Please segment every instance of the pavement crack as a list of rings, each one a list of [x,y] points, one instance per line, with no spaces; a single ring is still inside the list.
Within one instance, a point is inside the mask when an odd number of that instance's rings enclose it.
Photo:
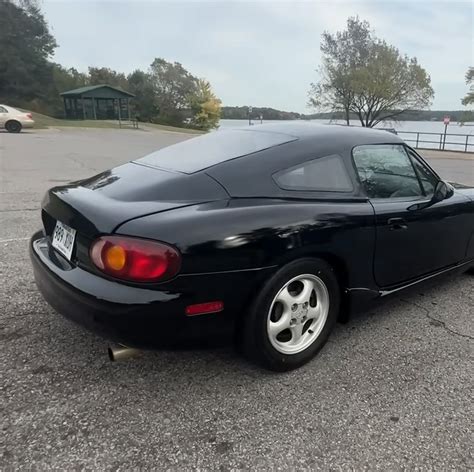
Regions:
[[[414,302],[409,301],[404,299],[400,299],[400,301],[424,311],[426,317],[433,322],[438,326],[442,327],[444,330],[453,335],[469,339],[474,341],[474,337],[470,335],[461,333],[451,328],[443,321],[436,318],[432,316],[427,308]]]

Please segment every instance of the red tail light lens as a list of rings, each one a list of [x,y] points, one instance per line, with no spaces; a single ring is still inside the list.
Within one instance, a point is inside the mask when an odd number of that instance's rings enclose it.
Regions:
[[[27,118],[32,119],[33,117],[31,113],[28,113],[26,114]]]
[[[164,243],[135,238],[118,236],[103,236],[93,243],[90,250],[90,257],[95,266],[105,273],[124,280],[139,282],[156,282],[171,278],[178,273],[181,265],[181,256],[177,249]]]

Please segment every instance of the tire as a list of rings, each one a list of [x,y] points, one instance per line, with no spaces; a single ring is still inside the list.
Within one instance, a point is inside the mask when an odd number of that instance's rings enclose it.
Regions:
[[[244,323],[242,345],[245,355],[266,368],[276,371],[288,371],[299,367],[311,360],[325,344],[338,318],[341,298],[339,285],[333,268],[323,260],[314,258],[305,258],[290,263],[279,270],[265,285],[260,293],[253,302]]]
[[[5,128],[9,133],[20,133],[21,129],[22,131],[22,127],[21,123],[15,120],[11,120],[7,122],[6,121]]]

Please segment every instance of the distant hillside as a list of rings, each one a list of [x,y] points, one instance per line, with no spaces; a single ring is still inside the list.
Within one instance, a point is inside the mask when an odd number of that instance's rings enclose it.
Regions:
[[[474,121],[474,112],[462,110],[418,110],[404,113],[398,116],[396,121],[443,121],[444,116],[449,115],[452,122],[465,121]],[[306,119],[331,119],[335,120],[344,119],[343,113],[334,113],[330,112],[324,113],[304,114],[293,112],[282,111],[268,107],[253,107],[251,115],[253,120],[258,120],[261,114],[264,120],[283,120]],[[221,119],[248,119],[248,106],[243,106],[234,107],[228,106],[223,106],[221,113]],[[350,119],[357,120],[357,115],[351,114]]]
[[[452,122],[465,121],[474,121],[474,112],[463,110],[415,110],[403,113],[397,116],[395,121],[442,121],[446,115],[449,115]],[[305,119],[344,119],[343,113],[318,113],[309,115],[305,115]],[[358,119],[355,114],[351,114],[349,118],[356,120]]]
[[[305,115],[299,113],[282,111],[267,107],[253,107],[251,115],[252,119],[257,120],[262,115],[264,120],[291,120],[304,118]],[[248,106],[243,106],[237,107],[223,106],[221,109],[221,119],[248,119]]]

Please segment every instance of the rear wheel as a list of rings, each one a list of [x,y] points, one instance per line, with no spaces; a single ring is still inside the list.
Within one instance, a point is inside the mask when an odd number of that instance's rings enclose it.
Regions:
[[[21,131],[22,127],[21,123],[15,120],[11,120],[7,122],[6,121],[5,128],[9,133],[18,133]]]
[[[245,322],[243,343],[245,352],[250,358],[273,370],[284,371],[296,368],[309,361],[325,344],[338,316],[340,301],[340,293],[337,279],[331,266],[321,259],[302,259],[293,262],[279,270],[267,283],[255,301]]]

